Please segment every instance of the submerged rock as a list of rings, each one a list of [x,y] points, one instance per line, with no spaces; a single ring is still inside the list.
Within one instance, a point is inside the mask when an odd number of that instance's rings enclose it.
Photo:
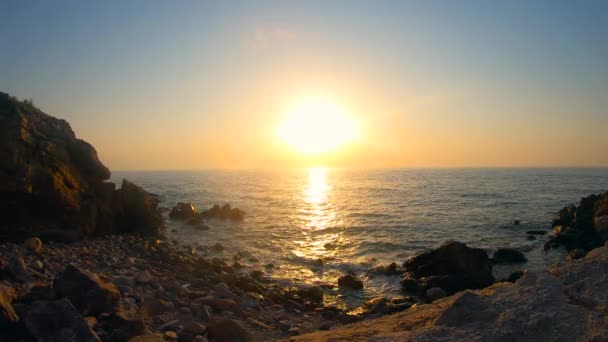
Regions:
[[[441,287],[448,295],[466,289],[477,289],[491,285],[494,281],[491,264],[486,252],[481,249],[471,248],[460,242],[451,241],[445,243],[435,250],[423,253],[407,260],[404,264],[405,272],[402,284],[405,290],[424,293],[427,289],[434,287]]]

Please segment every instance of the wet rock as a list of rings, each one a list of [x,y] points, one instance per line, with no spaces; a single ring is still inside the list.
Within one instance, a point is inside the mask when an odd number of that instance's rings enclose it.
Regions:
[[[205,218],[211,218],[228,219],[238,221],[243,220],[244,216],[244,212],[237,208],[233,208],[228,204],[222,205],[224,206],[215,205],[211,208],[207,210],[200,213],[201,216]]]
[[[442,289],[438,287],[433,287],[427,290],[426,291],[426,296],[430,302],[434,302],[436,300],[443,298],[447,296],[446,292]]]
[[[313,285],[304,290],[304,296],[316,302],[322,302],[324,297],[324,293],[321,287],[316,285]]]
[[[349,290],[359,290],[363,288],[363,282],[355,276],[351,274],[346,274],[338,279],[338,284],[339,288]]]
[[[40,341],[101,341],[97,335],[92,331],[87,322],[70,302],[66,298],[53,301],[38,301],[31,303],[24,307],[24,311],[21,314],[22,320],[28,332],[35,338]]]
[[[35,253],[39,253],[41,251],[42,247],[42,242],[39,238],[35,237],[34,237],[27,239],[24,243],[24,247],[31,252]]]
[[[434,287],[440,287],[449,295],[465,289],[473,289],[482,288],[491,285],[494,281],[490,260],[483,249],[471,248],[460,242],[450,241],[431,251],[423,253],[407,260],[404,264],[405,272],[402,284],[405,290],[424,293],[428,289]]]
[[[191,219],[197,216],[198,212],[195,206],[191,203],[178,202],[176,206],[171,209],[169,216],[172,219],[178,219],[182,220]]]
[[[18,254],[14,254],[9,258],[8,263],[8,270],[15,280],[22,283],[30,281],[32,278],[24,261],[22,257]]]
[[[494,253],[493,257],[492,262],[496,264],[507,263],[518,263],[527,262],[527,258],[525,256],[522,252],[515,249],[507,248],[500,248]]]
[[[70,264],[54,280],[53,286],[58,295],[69,299],[72,304],[85,316],[96,316],[102,313],[112,312],[117,307],[120,297],[118,289],[112,284],[103,282],[94,274],[76,267]]]
[[[221,252],[225,250],[225,248],[222,244],[218,243],[215,243],[211,248],[212,251],[217,252]]]
[[[208,322],[207,328],[208,332],[208,336],[213,340],[219,342],[250,342],[255,341],[254,337],[246,330],[240,325],[233,320],[228,318],[215,318]]]

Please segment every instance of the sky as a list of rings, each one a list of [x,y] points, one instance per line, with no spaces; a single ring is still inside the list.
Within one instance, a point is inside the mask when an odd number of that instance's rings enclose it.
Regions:
[[[23,99],[30,99],[47,113],[69,121],[79,137],[94,144],[103,162],[114,170],[257,168],[321,165],[346,167],[393,168],[397,167],[608,166],[608,1],[328,1],[63,1],[5,0],[0,6],[0,90]],[[305,155],[293,149],[277,133],[277,128],[301,98],[326,98],[341,107],[358,126],[355,139],[321,155]]]

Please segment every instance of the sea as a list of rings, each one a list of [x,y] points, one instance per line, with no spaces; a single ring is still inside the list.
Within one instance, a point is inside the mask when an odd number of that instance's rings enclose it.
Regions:
[[[550,231],[551,219],[559,209],[567,205],[577,203],[583,196],[608,191],[608,168],[521,168],[407,169],[344,169],[315,167],[274,171],[119,171],[113,173],[112,180],[118,183],[125,178],[158,195],[163,208],[171,208],[178,202],[191,202],[200,210],[227,203],[245,211],[245,219],[240,222],[211,219],[205,223],[211,229],[202,231],[182,222],[168,220],[168,238],[195,249],[220,243],[227,249],[216,256],[232,261],[238,251],[247,270],[262,270],[266,275],[286,284],[336,284],[337,278],[347,272],[353,272],[363,280],[365,288],[361,291],[326,290],[326,303],[352,310],[369,299],[381,296],[390,297],[402,295],[398,276],[383,276],[370,273],[369,269],[394,262],[401,264],[409,257],[436,247],[449,240],[461,241],[472,247],[484,248],[490,255],[500,247],[517,248],[526,254],[528,263],[494,267],[495,276],[500,279],[517,270],[544,270],[565,254],[563,250],[544,251],[542,246],[547,236],[540,236],[535,240],[527,240],[525,232],[531,230]]]

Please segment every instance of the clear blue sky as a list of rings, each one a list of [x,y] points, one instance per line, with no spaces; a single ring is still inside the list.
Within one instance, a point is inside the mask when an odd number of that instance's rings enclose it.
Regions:
[[[269,136],[286,100],[311,93],[332,97],[349,107],[365,124],[363,147],[335,159],[346,165],[401,166],[473,166],[608,165],[608,1],[268,1],[4,1],[0,6],[0,90],[22,98],[32,98],[44,111],[69,120],[79,136],[92,142],[111,168],[171,168],[250,167],[284,162],[287,157]]]

